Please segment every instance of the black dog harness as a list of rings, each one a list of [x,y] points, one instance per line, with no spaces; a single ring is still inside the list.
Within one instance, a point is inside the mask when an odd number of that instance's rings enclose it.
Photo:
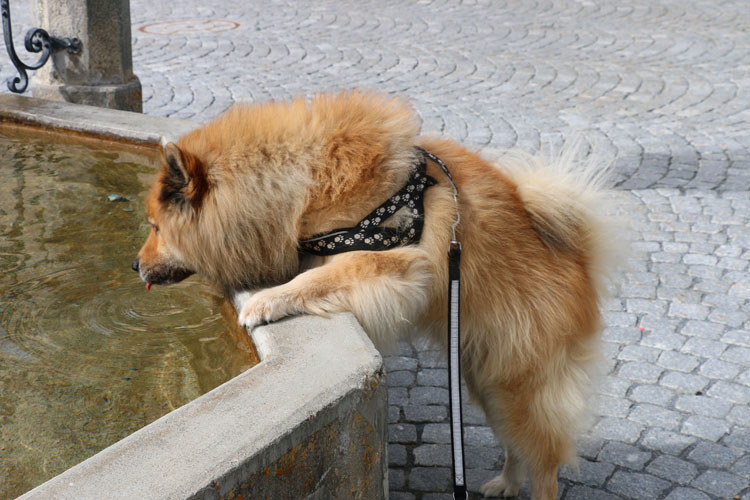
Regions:
[[[424,191],[438,182],[426,174],[426,158],[431,159],[441,168],[452,184],[457,218],[452,226],[452,238],[449,250],[449,384],[453,473],[453,499],[465,500],[467,496],[463,455],[463,437],[460,374],[460,265],[461,245],[456,236],[456,228],[461,220],[458,208],[458,189],[446,165],[436,156],[421,148],[416,148],[419,153],[416,166],[406,185],[353,227],[339,229],[304,240],[299,243],[299,252],[326,256],[356,250],[383,250],[419,242],[424,224]],[[412,213],[400,227],[383,227],[382,223],[404,207]]]
[[[426,174],[426,162],[424,154],[420,154],[416,167],[406,184],[397,192],[353,227],[338,229],[300,241],[300,251],[317,255],[332,255],[348,251],[363,250],[385,250],[395,247],[419,242],[424,224],[424,190],[438,182]],[[399,227],[384,227],[380,225],[405,206],[411,213]]]

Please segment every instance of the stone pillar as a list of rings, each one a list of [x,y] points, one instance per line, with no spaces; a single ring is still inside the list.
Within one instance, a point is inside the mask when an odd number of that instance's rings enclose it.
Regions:
[[[34,11],[37,25],[57,37],[78,37],[82,43],[82,52],[73,55],[64,50],[53,54],[51,61],[35,73],[31,83],[32,95],[36,97],[138,112],[142,112],[142,93],[140,81],[133,73],[129,0],[33,0]]]

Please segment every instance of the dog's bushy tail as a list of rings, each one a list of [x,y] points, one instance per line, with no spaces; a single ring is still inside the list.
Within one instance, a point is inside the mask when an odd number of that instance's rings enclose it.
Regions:
[[[617,228],[624,228],[624,224],[615,217],[611,208],[612,194],[609,188],[611,163],[606,162],[594,152],[585,157],[581,153],[580,142],[567,143],[557,155],[529,154],[519,150],[504,151],[497,160],[505,174],[509,176],[518,187],[518,194],[523,202],[533,228],[545,244],[555,248],[571,250],[586,256],[590,272],[600,293],[604,294],[615,270],[626,260],[627,244]]]

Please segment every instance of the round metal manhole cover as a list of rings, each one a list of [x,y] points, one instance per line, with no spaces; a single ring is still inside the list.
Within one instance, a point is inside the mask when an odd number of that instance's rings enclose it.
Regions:
[[[215,19],[189,19],[185,20],[160,22],[145,25],[139,28],[140,31],[151,34],[168,35],[181,35],[197,33],[217,33],[235,29],[241,25],[234,21]]]

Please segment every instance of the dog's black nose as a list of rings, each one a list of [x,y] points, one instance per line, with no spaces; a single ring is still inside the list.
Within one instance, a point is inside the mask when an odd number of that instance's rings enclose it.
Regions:
[[[137,259],[133,262],[132,267],[132,269],[137,272],[138,270],[139,272],[139,260]]]

